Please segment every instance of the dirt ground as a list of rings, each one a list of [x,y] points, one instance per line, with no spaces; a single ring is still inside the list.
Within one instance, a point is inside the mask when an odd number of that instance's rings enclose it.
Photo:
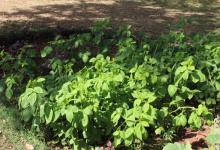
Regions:
[[[74,28],[87,29],[96,21],[105,18],[112,20],[114,27],[124,23],[132,25],[134,30],[143,30],[152,34],[160,33],[167,29],[169,24],[174,24],[183,16],[193,18],[193,25],[189,28],[195,31],[206,31],[220,26],[219,24],[220,16],[220,1],[211,4],[211,2],[203,3],[204,0],[196,0],[197,2],[201,1],[201,5],[190,7],[185,5],[180,7],[182,0],[170,0],[172,3],[168,1],[167,5],[163,5],[155,0],[150,1],[146,0],[140,2],[136,0],[98,0],[0,0],[0,29],[7,30],[8,26],[19,24],[21,28],[33,28],[37,29],[50,27],[55,28]]]

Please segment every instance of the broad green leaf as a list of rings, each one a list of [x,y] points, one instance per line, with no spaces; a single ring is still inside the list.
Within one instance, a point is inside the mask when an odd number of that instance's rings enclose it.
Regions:
[[[119,120],[121,117],[122,116],[118,113],[117,113],[113,116],[112,117],[112,122],[115,124],[117,124]]]
[[[164,128],[162,127],[160,127],[156,129],[155,132],[156,135],[160,135],[164,132]]]
[[[122,143],[122,138],[118,137],[120,136],[115,136],[117,137],[114,137],[113,145],[117,147],[119,145]]]
[[[187,121],[186,115],[181,115],[179,121],[181,122],[179,124],[184,127],[185,125],[186,127]]]
[[[139,106],[140,106],[140,105],[142,101],[141,99],[136,99],[134,102],[134,107]]]
[[[26,108],[28,109],[24,109],[21,113],[22,116],[24,121],[26,122],[30,121],[30,120],[32,116],[32,112],[30,108]]]
[[[150,108],[150,104],[149,103],[145,103],[142,108],[144,112],[148,112]]]
[[[19,99],[19,106],[24,109],[28,107],[29,106],[28,95],[27,96],[25,92],[24,94],[21,95]]]
[[[191,71],[195,70],[195,66],[189,66],[188,69],[189,70]]]
[[[151,78],[151,82],[154,84],[157,82],[158,78],[156,75],[152,75]]]
[[[74,116],[73,111],[74,111],[70,105],[69,108],[68,106],[65,112],[67,121],[70,123],[72,122]]]
[[[49,108],[46,108],[45,110],[45,114],[46,124],[52,123],[51,122],[53,118],[53,110]]]
[[[88,125],[89,121],[89,119],[87,115],[83,115],[82,122],[82,126],[85,127]]]
[[[200,82],[204,82],[206,79],[205,75],[199,70],[196,70],[196,72],[200,79]]]
[[[92,115],[93,113],[92,108],[90,107],[86,107],[83,111],[84,114],[88,115]]]
[[[5,87],[3,81],[2,83],[0,79],[0,93],[2,93],[3,92]]]
[[[174,143],[169,143],[162,149],[165,150],[192,150],[192,149],[190,144],[186,144]]]
[[[216,99],[212,98],[208,98],[207,97],[206,102],[207,105],[216,104]]]
[[[168,87],[168,92],[171,97],[173,97],[176,93],[178,88],[174,85],[171,85],[171,83]]]
[[[11,88],[7,88],[5,92],[5,96],[9,99],[11,99],[13,95],[13,92]]]
[[[34,87],[34,89],[33,89],[36,93],[41,94],[45,93],[44,92],[44,90],[40,87]]]
[[[53,48],[49,46],[47,46],[42,50],[41,51],[41,57],[43,58],[50,54],[53,50]]]
[[[134,134],[134,128],[132,127],[128,127],[130,128],[126,129],[125,134],[125,139],[128,138]]]
[[[160,77],[160,79],[162,83],[166,83],[167,82],[169,78],[168,75],[164,75]]]
[[[54,122],[56,122],[60,116],[61,115],[60,110],[56,110],[54,113],[53,123]]]
[[[30,95],[33,91],[34,93],[33,88],[27,88],[25,92],[26,95]]]
[[[39,83],[46,81],[45,80],[45,78],[38,78],[37,81]]]
[[[88,62],[90,54],[89,51],[88,53],[84,53],[82,56],[82,60],[84,63]]]
[[[175,76],[176,76],[183,72],[187,69],[184,65],[183,67],[178,67],[175,72]]]
[[[4,90],[3,86],[0,85],[0,92],[1,94]]]
[[[46,114],[44,113],[45,109],[44,111],[45,105],[44,104],[42,105],[40,105],[40,117],[42,117]]]
[[[176,127],[177,126],[184,126],[182,127],[186,126],[187,122],[187,119],[185,115],[184,114],[180,114],[182,115],[176,116],[174,119]]]
[[[182,78],[185,80],[187,80],[189,76],[189,72],[187,71],[186,71],[182,74]]]
[[[125,146],[127,146],[127,147],[131,145],[133,141],[133,136],[131,136],[129,137],[124,140]]]
[[[136,137],[140,140],[142,140],[143,129],[144,130],[145,130],[141,124],[137,124],[139,125],[135,126],[134,131]]]
[[[196,124],[194,124],[196,128],[200,128],[202,125],[202,121],[200,117],[196,117],[198,118],[195,118],[194,123]]]
[[[118,82],[122,82],[124,79],[124,75],[125,74],[121,73],[117,75],[114,75],[114,80]]]
[[[130,127],[134,125],[136,121],[135,120],[135,115],[133,114],[131,115],[130,116],[126,118],[126,124]]]
[[[220,92],[218,92],[217,96],[217,100],[220,99]]]
[[[220,91],[220,83],[216,81],[215,84],[216,89],[219,91]]]
[[[196,83],[200,81],[200,77],[197,75],[199,74],[193,73],[192,72],[191,76],[193,83]]]
[[[115,131],[113,134],[113,136],[119,136],[120,135],[120,131]]]
[[[144,127],[149,127],[149,122],[145,121],[140,121],[140,124]]]
[[[197,112],[198,115],[207,114],[208,112],[208,110],[205,105],[200,104],[198,107]]]
[[[160,109],[158,114],[161,118],[165,118],[168,114],[169,112],[168,111],[168,107],[162,107],[164,108]]]
[[[189,118],[188,123],[189,123],[191,127],[196,128],[200,128],[202,125],[202,121],[200,117],[198,116],[196,112],[192,112]]]
[[[142,90],[142,91],[137,90],[133,92],[132,95],[134,98],[142,100],[146,99],[149,103],[150,103],[156,100],[158,98],[156,97],[154,92],[151,92],[146,90]]]
[[[31,106],[33,107],[37,99],[37,94],[35,93],[31,93],[33,94],[30,94],[28,98],[30,105]]]

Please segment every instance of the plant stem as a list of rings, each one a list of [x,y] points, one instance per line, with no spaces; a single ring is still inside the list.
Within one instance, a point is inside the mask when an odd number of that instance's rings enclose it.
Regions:
[[[180,107],[175,110],[171,112],[171,114],[176,112],[181,109],[196,109],[194,107],[186,106],[184,107]]]

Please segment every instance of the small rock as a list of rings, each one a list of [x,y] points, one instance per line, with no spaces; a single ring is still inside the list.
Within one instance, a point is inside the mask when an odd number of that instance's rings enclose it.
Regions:
[[[6,120],[3,119],[2,122],[5,123],[6,123]]]
[[[109,140],[106,144],[107,147],[112,147],[112,142]]]
[[[33,145],[26,143],[25,146],[25,150],[34,150],[34,149]]]
[[[14,147],[12,145],[8,145],[8,149],[12,149]]]

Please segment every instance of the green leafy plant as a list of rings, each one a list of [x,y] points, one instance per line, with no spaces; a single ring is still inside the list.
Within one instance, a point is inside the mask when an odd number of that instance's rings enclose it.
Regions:
[[[185,144],[173,143],[169,143],[162,149],[165,150],[192,150],[191,145],[189,144]]]
[[[32,124],[32,128],[38,131],[43,130],[41,126],[45,126],[50,130],[57,141],[64,145],[69,145],[77,149],[90,149],[92,146],[103,145],[108,141],[112,141],[115,147],[136,145],[139,146],[148,138],[152,135],[161,135],[171,140],[177,129],[187,126],[197,129],[204,124],[212,125],[214,108],[219,105],[220,61],[220,48],[219,40],[216,35],[210,34],[203,36],[198,36],[187,37],[183,32],[173,31],[156,39],[151,39],[145,35],[142,36],[138,39],[132,35],[131,26],[124,26],[119,29],[113,34],[108,34],[107,30],[111,27],[108,21],[97,22],[90,33],[85,33],[71,36],[68,38],[58,37],[53,41],[49,42],[47,46],[39,53],[32,53],[32,46],[22,48],[16,56],[11,55],[9,52],[1,51],[0,72],[2,76],[0,84],[0,92],[10,99],[13,96],[19,96],[19,107],[24,121]],[[14,71],[8,68],[13,63]],[[17,87],[21,87],[19,91],[13,92]],[[36,66],[37,62],[41,62],[42,65]],[[16,69],[17,73],[13,74]]]

